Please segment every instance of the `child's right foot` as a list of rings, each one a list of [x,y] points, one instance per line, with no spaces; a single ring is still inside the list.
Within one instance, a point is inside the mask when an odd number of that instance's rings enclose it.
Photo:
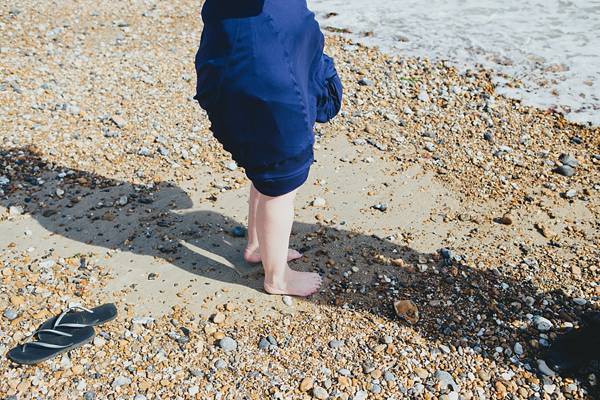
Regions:
[[[271,277],[266,277],[265,275],[264,287],[267,292],[271,294],[276,294],[300,296],[308,296],[316,292],[322,284],[322,280],[320,275],[316,273],[308,272],[294,271],[287,266],[283,278],[275,280]]]

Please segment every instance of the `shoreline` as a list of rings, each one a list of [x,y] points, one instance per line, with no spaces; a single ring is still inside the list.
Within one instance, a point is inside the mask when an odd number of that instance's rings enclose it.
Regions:
[[[194,89],[193,52],[199,40],[198,9],[178,0],[154,6],[124,6],[117,15],[110,5],[68,3],[62,8],[23,9],[17,14],[0,5],[1,36],[10,45],[0,53],[0,122],[3,126],[0,168],[0,272],[1,354],[20,343],[36,326],[73,302],[88,306],[115,301],[121,314],[117,320],[98,328],[94,342],[31,368],[2,363],[0,390],[10,396],[53,398],[219,398],[415,398],[501,398],[508,394],[592,398],[596,389],[589,378],[593,365],[573,379],[543,374],[538,365],[549,343],[580,323],[580,314],[598,310],[600,273],[598,241],[600,174],[600,128],[584,127],[495,94],[489,70],[461,74],[455,68],[417,58],[390,56],[338,36],[327,36],[326,52],[335,59],[346,92],[342,112],[331,124],[316,125],[315,162],[308,181],[298,194],[292,245],[305,253],[292,267],[324,274],[324,289],[309,299],[288,299],[263,293],[261,267],[243,262],[244,238],[234,236],[235,227],[244,226],[248,182],[209,133],[207,118],[189,98]],[[395,299],[415,302],[421,318],[414,326],[394,314]],[[549,331],[539,329],[532,316],[544,317],[553,323]],[[574,166],[572,178],[554,172],[566,163]]]

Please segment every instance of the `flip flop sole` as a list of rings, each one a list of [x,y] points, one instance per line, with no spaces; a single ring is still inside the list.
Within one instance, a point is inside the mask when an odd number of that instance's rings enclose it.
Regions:
[[[7,353],[7,357],[15,363],[29,365],[40,363],[88,343],[94,339],[95,335],[95,331],[92,326],[81,328],[73,329],[69,332],[72,336],[71,337],[48,335],[47,336],[53,336],[43,341],[44,342],[52,345],[65,346],[60,348],[50,348],[44,347],[35,343],[40,343],[41,341],[27,343],[16,347],[12,349]]]
[[[118,315],[118,311],[116,305],[113,303],[108,303],[91,309],[92,313],[84,311],[78,312],[70,312],[64,315],[59,324],[78,324],[90,326],[96,326],[116,319]],[[53,326],[59,317],[55,316],[42,324],[39,328],[39,330],[48,329],[60,329],[69,332],[71,328],[57,326]],[[42,340],[46,340],[46,334],[41,334],[43,335],[38,337]]]

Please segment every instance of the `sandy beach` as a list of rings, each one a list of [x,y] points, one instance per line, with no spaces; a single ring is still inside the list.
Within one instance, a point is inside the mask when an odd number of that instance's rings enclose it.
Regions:
[[[346,92],[342,112],[330,123],[316,126],[315,161],[307,182],[298,192],[291,245],[304,255],[291,263],[292,268],[323,273],[324,286],[310,299],[268,295],[262,288],[262,266],[243,261],[249,181],[210,133],[208,117],[191,98],[195,93],[194,54],[200,42],[200,1],[101,1],[0,3],[0,221],[0,392],[8,399],[378,399],[597,399],[598,362],[590,362],[571,375],[556,375],[541,362],[549,346],[559,335],[582,326],[581,314],[597,311],[600,297],[600,128],[572,124],[557,113],[538,110],[496,94],[489,70],[458,71],[453,67],[419,58],[390,56],[339,35],[327,34],[326,53],[334,58]],[[119,318],[97,328],[93,342],[35,366],[21,366],[6,360],[5,353],[21,343],[45,320],[74,304],[90,307],[109,302],[117,303]],[[418,322],[398,316],[393,303],[410,299],[418,309]]]

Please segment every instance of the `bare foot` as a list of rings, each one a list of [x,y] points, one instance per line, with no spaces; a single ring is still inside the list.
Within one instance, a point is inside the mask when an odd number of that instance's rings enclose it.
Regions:
[[[244,254],[244,259],[249,262],[256,263],[261,262],[260,252],[258,248],[252,250],[247,247]],[[297,251],[292,249],[288,249],[287,261],[289,261],[303,257],[302,254]]]
[[[267,292],[271,294],[284,294],[298,296],[308,296],[316,292],[322,284],[322,280],[320,275],[316,273],[308,272],[295,271],[286,266],[283,278],[276,281],[272,278],[265,277],[264,287]]]

